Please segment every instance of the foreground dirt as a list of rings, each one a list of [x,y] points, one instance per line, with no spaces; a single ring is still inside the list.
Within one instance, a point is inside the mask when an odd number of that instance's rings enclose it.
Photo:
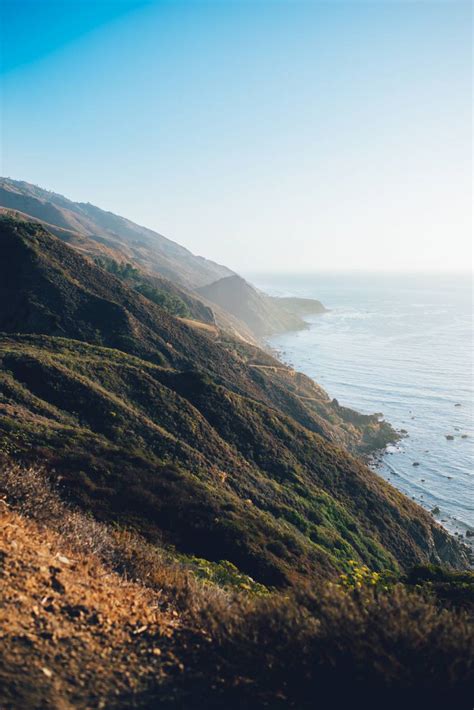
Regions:
[[[62,547],[60,538],[52,531],[41,529],[34,523],[13,512],[0,501],[0,707],[4,710],[35,708],[54,708],[60,710],[72,708],[110,708],[120,704],[123,698],[131,699],[143,689],[151,678],[158,680],[165,677],[169,669],[179,670],[179,661],[173,653],[173,638],[181,624],[179,614],[155,594],[110,572],[94,559],[79,558]]]

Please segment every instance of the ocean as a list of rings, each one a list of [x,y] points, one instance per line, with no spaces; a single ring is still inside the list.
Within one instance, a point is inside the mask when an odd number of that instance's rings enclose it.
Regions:
[[[397,445],[389,446],[374,467],[377,472],[404,493],[434,513],[435,518],[453,533],[465,537],[467,531],[474,531],[474,473],[472,283],[469,275],[321,274],[295,275],[255,275],[248,277],[255,285],[271,295],[319,298],[330,312],[305,318],[311,326],[306,330],[281,334],[268,339],[269,344],[284,361],[313,378],[344,405],[365,413],[380,412],[398,430],[404,429],[408,433]]]

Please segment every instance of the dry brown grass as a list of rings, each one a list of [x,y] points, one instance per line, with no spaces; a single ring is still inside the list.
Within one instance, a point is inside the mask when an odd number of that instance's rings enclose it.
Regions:
[[[90,516],[79,511],[68,505],[60,497],[57,485],[53,483],[44,469],[38,466],[23,467],[15,463],[11,463],[2,468],[0,479],[0,494],[6,502],[22,515],[33,520],[41,527],[54,529],[67,545],[71,546],[78,552],[95,556],[105,560],[114,558],[114,541],[107,526],[99,523]]]
[[[46,470],[40,466],[23,466],[9,462],[2,470],[0,478],[0,497],[14,510],[33,521],[43,530],[54,530],[63,545],[77,553],[97,560],[110,570],[117,573],[124,579],[138,583],[158,593],[163,601],[172,600],[173,605],[194,618],[200,614],[200,610],[221,597],[226,600],[229,594],[218,588],[201,584],[185,565],[176,562],[166,550],[146,542],[141,536],[130,530],[118,528],[97,521],[90,515],[70,505],[61,498],[59,484],[53,481]]]
[[[93,555],[68,546],[59,534],[27,518],[3,504],[0,511],[0,556],[2,572],[0,579],[0,707],[4,710],[95,708],[112,707],[121,695],[144,692],[151,677],[158,678],[164,673],[167,664],[173,663],[173,635],[181,624],[180,614],[169,603],[160,605],[160,598],[142,585],[126,580],[106,567]]]
[[[23,606],[33,588],[37,598],[54,594],[60,609],[64,591],[49,591],[55,578],[74,596],[82,588],[87,610],[102,603],[102,618],[121,619],[114,633],[109,625],[101,627],[102,641],[117,648],[116,662],[127,680],[125,686],[118,677],[115,684],[125,694],[115,700],[110,659],[101,660],[94,672],[90,664],[91,640],[87,641],[84,654],[77,657],[73,673],[84,663],[90,686],[107,679],[108,707],[208,709],[213,708],[313,708],[320,699],[330,698],[334,708],[363,703],[364,707],[471,708],[474,683],[474,636],[472,618],[466,613],[442,608],[436,600],[398,583],[385,590],[367,589],[352,591],[333,583],[287,593],[257,597],[229,593],[199,582],[182,566],[172,561],[166,551],[148,544],[134,532],[111,529],[64,503],[42,468],[23,468],[13,465],[4,470],[0,492],[7,500],[6,513],[14,527],[23,528],[20,547],[5,553],[22,572],[16,580]],[[158,663],[147,665],[151,646],[165,618],[175,622],[175,629],[169,640],[169,655],[165,669]],[[26,630],[38,654],[35,681],[42,690],[51,688],[50,679],[42,677],[40,664],[51,658],[51,646],[45,646],[36,626]],[[31,561],[31,554],[56,556],[66,550],[80,565],[41,573],[41,565]],[[54,635],[67,636],[76,634],[75,623],[86,623],[85,634],[90,633],[85,619],[73,620],[57,615]],[[137,608],[140,616],[163,615],[145,623],[149,627],[142,651],[142,635],[135,637]],[[60,664],[56,669],[64,697],[71,692]],[[11,602],[9,610],[21,608],[16,624],[28,616],[28,608]],[[8,638],[22,637],[23,631],[11,628]],[[143,650],[145,660],[139,671],[137,662]],[[28,551],[33,538],[38,549]],[[11,577],[6,589],[11,598]],[[22,707],[36,707],[25,702]]]
[[[334,584],[301,595],[299,599],[277,596],[250,600],[236,599],[226,606],[213,604],[203,611],[204,626],[210,641],[205,651],[192,649],[185,661],[187,674],[180,687],[182,708],[293,708],[297,709],[321,707],[345,708],[351,706],[370,708],[471,708],[474,683],[474,631],[469,615],[438,608],[433,602],[399,585],[387,592],[379,593],[368,590],[352,594]],[[163,690],[159,687],[145,696],[144,707],[152,707]]]

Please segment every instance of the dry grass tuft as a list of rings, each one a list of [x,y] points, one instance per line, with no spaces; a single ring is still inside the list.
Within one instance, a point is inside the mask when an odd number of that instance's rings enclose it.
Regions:
[[[58,484],[51,479],[45,469],[39,466],[24,467],[12,462],[2,469],[0,480],[0,495],[22,515],[33,520],[42,527],[53,529],[60,535],[64,542],[78,552],[95,556],[104,561],[114,561],[115,545],[111,534],[107,526],[96,521],[89,515],[75,509],[61,499]]]

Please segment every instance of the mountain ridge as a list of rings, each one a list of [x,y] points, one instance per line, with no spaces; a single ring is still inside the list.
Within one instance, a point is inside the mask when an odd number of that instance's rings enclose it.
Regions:
[[[57,193],[45,190],[33,184],[0,177],[0,212],[20,219],[39,221],[50,232],[79,251],[90,256],[120,263],[130,263],[142,273],[144,279],[160,280],[160,288],[170,292],[188,302],[193,300],[195,312],[203,311],[198,302],[214,311],[214,323],[250,343],[259,344],[262,335],[272,332],[306,327],[305,323],[296,312],[286,308],[284,304],[263,294],[249,284],[246,288],[246,298],[252,305],[244,311],[244,318],[239,318],[238,309],[225,307],[222,299],[208,298],[203,287],[208,286],[211,294],[222,278],[242,279],[231,270],[203,257],[194,255],[187,249],[160,234],[113,213],[99,208],[89,203],[75,202]]]
[[[158,233],[136,224],[125,218],[99,208],[89,203],[77,203],[57,193],[48,191],[24,181],[16,181],[9,178],[0,178],[0,205],[6,208],[16,210],[60,228],[95,239],[102,238],[115,247],[128,248],[136,261],[144,266],[150,265],[164,276],[174,279],[183,285],[194,287],[232,273],[228,268],[194,254],[187,249]]]

